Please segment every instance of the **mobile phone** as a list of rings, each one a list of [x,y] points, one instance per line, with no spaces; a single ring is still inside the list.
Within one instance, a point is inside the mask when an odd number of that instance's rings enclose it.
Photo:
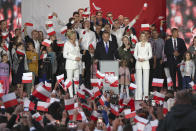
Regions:
[[[4,114],[5,114],[5,107],[3,106],[1,106],[1,113]]]
[[[29,108],[28,107],[24,107],[24,111],[27,112],[29,111]]]
[[[152,100],[151,103],[152,106],[156,106],[155,100]]]

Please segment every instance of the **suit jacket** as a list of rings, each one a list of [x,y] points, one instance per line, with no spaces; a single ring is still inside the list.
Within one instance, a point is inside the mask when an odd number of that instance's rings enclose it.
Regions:
[[[109,43],[109,48],[108,53],[106,53],[105,48],[105,46],[103,40],[100,42],[98,42],[95,50],[95,56],[94,54],[95,58],[95,59],[102,60],[112,60],[116,59],[114,58],[119,59],[119,56],[118,51],[115,46],[110,40]]]
[[[174,57],[173,52],[174,54],[173,41],[172,43],[172,38],[166,41],[164,51],[167,58],[167,61],[168,65],[173,64],[177,64],[181,62],[183,58],[184,53],[187,51],[187,50],[184,40],[180,38],[177,38],[177,51],[178,51],[180,55],[176,57]]]

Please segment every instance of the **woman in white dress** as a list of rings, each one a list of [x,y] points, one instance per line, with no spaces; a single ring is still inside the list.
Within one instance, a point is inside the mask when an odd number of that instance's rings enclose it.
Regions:
[[[64,45],[63,54],[64,58],[66,58],[66,63],[65,68],[67,72],[67,79],[71,81],[75,81],[79,80],[79,65],[81,58],[80,50],[79,45],[77,38],[76,32],[74,31],[68,31],[67,34],[68,39],[65,43]],[[71,97],[73,97],[73,88],[72,86],[68,88],[70,96]],[[78,87],[78,85],[75,85],[74,88],[74,94],[76,94]]]
[[[152,51],[151,44],[147,41],[147,37],[146,37],[145,33],[142,32],[140,36],[140,42],[137,43],[134,52],[134,56],[136,60],[136,84],[137,86],[135,94],[135,100],[141,100],[145,98],[145,97],[149,95],[149,71],[150,67],[149,63],[149,59],[151,59],[152,55]]]

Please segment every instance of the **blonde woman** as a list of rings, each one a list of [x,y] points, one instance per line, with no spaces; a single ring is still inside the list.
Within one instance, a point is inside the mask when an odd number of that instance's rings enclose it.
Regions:
[[[71,81],[75,80],[79,80],[79,65],[81,58],[79,44],[77,40],[76,32],[71,30],[67,32],[68,41],[66,41],[64,45],[63,54],[64,58],[66,58],[66,63],[65,68],[67,72],[67,79],[69,79]],[[73,87],[72,86],[68,88],[70,96],[71,97],[73,97]],[[78,85],[75,85],[74,88],[75,93],[74,94],[76,94],[78,87]]]
[[[135,94],[135,100],[141,100],[147,96],[148,96],[149,92],[149,68],[150,70],[149,60],[152,56],[152,51],[151,44],[147,41],[147,37],[146,37],[145,33],[142,32],[140,36],[140,42],[137,43],[134,52],[134,56],[136,60],[136,82],[137,88]]]

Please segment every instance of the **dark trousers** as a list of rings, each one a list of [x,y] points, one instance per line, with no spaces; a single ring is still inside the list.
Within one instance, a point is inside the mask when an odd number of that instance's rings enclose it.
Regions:
[[[178,82],[178,89],[181,90],[182,88],[182,79],[181,72],[179,67],[177,67],[177,64],[172,63],[168,64],[168,65],[170,73],[173,83],[173,88],[175,92],[177,90],[176,85],[176,74],[177,72]]]
[[[182,83],[183,87],[183,89],[190,89],[191,87],[189,83],[192,81],[190,76],[184,76],[183,79]]]

